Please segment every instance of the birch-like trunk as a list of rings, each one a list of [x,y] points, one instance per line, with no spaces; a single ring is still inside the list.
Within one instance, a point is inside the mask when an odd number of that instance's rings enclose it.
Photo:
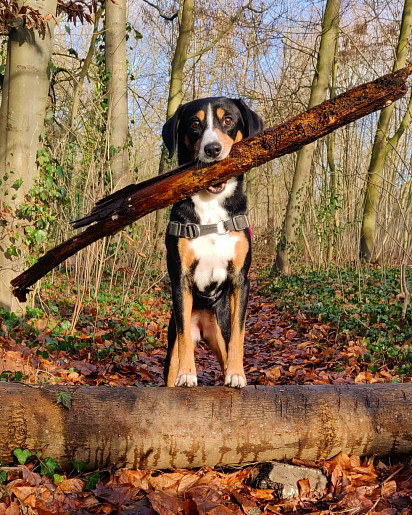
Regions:
[[[374,247],[376,228],[376,222],[378,206],[383,180],[383,170],[386,156],[392,145],[387,143],[389,126],[393,112],[394,104],[393,103],[381,111],[375,136],[367,177],[367,185],[362,222],[360,245],[360,257],[365,260],[371,260]],[[412,17],[412,0],[405,0],[400,31],[393,70],[396,71],[404,66],[407,58],[409,41],[411,35]]]
[[[43,129],[49,89],[49,63],[51,57],[55,22],[52,17],[47,23],[47,31],[39,34],[36,29],[19,26],[10,30],[7,51],[7,59],[0,115],[0,175],[2,182],[0,188],[0,202],[3,215],[0,227],[0,306],[11,311],[24,311],[11,293],[10,281],[23,270],[25,262],[24,227],[28,222],[21,217],[20,207],[25,197],[32,186],[37,172],[36,159],[40,136]],[[39,11],[41,15],[56,14],[57,0],[31,0],[24,3]]]
[[[115,4],[110,0],[105,1],[105,49],[106,71],[109,75],[107,94],[108,98],[107,141],[109,159],[114,190],[120,189],[129,183],[129,164],[128,145],[129,135],[128,120],[127,87],[126,42],[126,0],[117,0]]]
[[[291,191],[290,192],[280,240],[277,247],[277,252],[274,264],[274,271],[287,275],[291,272],[290,263],[291,253],[295,247],[297,231],[306,195],[315,144],[315,142],[302,148],[298,153]],[[328,0],[322,22],[322,32],[316,69],[312,84],[310,98],[308,107],[310,108],[324,101],[329,85],[329,79],[332,69],[336,42],[339,32],[339,18],[340,0]]]

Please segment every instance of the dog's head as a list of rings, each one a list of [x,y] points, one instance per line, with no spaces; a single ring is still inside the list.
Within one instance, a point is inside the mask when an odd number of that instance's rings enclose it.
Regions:
[[[171,157],[177,145],[179,165],[198,159],[204,163],[211,163],[222,160],[228,156],[233,144],[245,138],[262,131],[264,127],[262,119],[241,100],[222,97],[212,97],[193,101],[180,106],[175,113],[163,126],[162,137]]]

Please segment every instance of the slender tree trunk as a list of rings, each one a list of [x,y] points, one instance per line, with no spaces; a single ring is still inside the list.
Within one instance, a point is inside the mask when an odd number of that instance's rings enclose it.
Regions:
[[[338,213],[336,209],[336,202],[338,191],[337,171],[335,161],[335,133],[330,133],[327,138],[327,158],[330,176],[329,196],[333,198],[331,217],[331,227],[332,232],[329,236],[327,255],[328,264],[330,264],[333,258],[333,250],[336,243],[337,230],[339,226],[339,222]],[[338,52],[338,37],[335,44],[335,52],[332,69],[332,78],[330,90],[330,98],[334,98],[336,94],[337,64]]]
[[[0,175],[2,182],[0,189],[0,210],[3,214],[0,229],[0,306],[11,311],[24,311],[18,304],[10,289],[10,280],[24,269],[24,226],[27,222],[21,215],[20,206],[33,184],[36,173],[36,158],[40,135],[44,127],[44,120],[49,88],[49,77],[48,68],[51,57],[55,22],[51,18],[47,23],[47,32],[39,34],[35,28],[19,27],[12,29],[9,36],[6,68],[0,116]],[[36,9],[43,15],[56,13],[57,0],[32,0],[24,3]]]
[[[179,106],[182,102],[183,96],[183,74],[185,65],[187,61],[187,56],[191,33],[193,30],[193,18],[194,0],[184,0],[179,13],[179,31],[175,49],[171,65],[170,82],[166,115],[166,120],[173,116]],[[162,146],[162,152],[159,167],[159,175],[163,173],[167,170],[167,159],[168,153],[166,148]]]
[[[78,80],[74,82],[71,116],[70,121],[71,129],[73,129],[78,112],[80,100],[80,96],[84,81],[86,77],[92,62],[93,56],[95,52],[96,42],[98,34],[98,28],[99,22],[102,14],[102,10],[100,7],[95,14],[93,34],[92,35],[91,40],[88,51],[84,60],[79,76]]]
[[[129,167],[128,144],[129,136],[128,121],[127,88],[126,43],[126,0],[116,0],[116,4],[110,0],[105,0],[105,47],[106,71],[109,75],[107,94],[108,94],[108,108],[107,135],[108,153],[112,176],[114,190],[120,189],[129,183]]]
[[[391,104],[385,109],[381,111],[375,136],[367,177],[367,185],[362,222],[360,244],[360,255],[361,259],[370,261],[372,256],[374,246],[376,229],[376,218],[379,199],[383,181],[383,170],[386,156],[391,147],[387,142],[389,125],[395,104]],[[412,15],[412,0],[405,0],[399,37],[393,71],[400,69],[405,65],[407,57],[409,40],[411,35]]]
[[[175,50],[171,64],[170,81],[166,115],[166,120],[173,116],[183,99],[183,74],[185,65],[187,61],[187,56],[190,40],[190,36],[193,29],[193,18],[194,0],[184,0],[179,13],[179,30]],[[169,162],[167,148],[163,144],[159,163],[158,174],[160,175],[166,172],[169,167],[176,163],[176,158]],[[155,228],[156,234],[160,233],[162,226],[162,221],[165,216],[165,210],[157,210],[155,217]],[[160,244],[163,239],[158,237],[156,239],[156,251],[160,251]]]
[[[315,144],[313,143],[302,148],[298,153],[292,185],[289,197],[281,235],[274,264],[274,271],[287,275],[291,272],[290,265],[291,254],[296,242],[297,227],[299,223],[306,194]],[[340,0],[328,0],[326,6],[322,24],[322,33],[316,69],[311,89],[309,104],[310,108],[320,103],[325,99],[334,56],[335,43],[339,32],[339,16]]]

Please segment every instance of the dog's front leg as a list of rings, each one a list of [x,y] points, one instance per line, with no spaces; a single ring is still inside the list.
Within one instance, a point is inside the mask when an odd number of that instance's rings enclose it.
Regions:
[[[228,354],[227,365],[225,373],[225,386],[240,388],[246,386],[247,382],[243,367],[244,344],[245,324],[246,309],[249,289],[249,283],[247,278],[243,278],[240,285],[236,285],[230,297],[231,325],[231,335],[228,347]]]
[[[177,369],[177,376],[174,382],[174,386],[185,386],[190,387],[197,386],[197,378],[194,357],[194,345],[191,333],[191,320],[193,303],[193,299],[191,291],[182,285],[173,295],[173,308],[176,325],[176,339],[174,352],[177,353],[178,362]]]

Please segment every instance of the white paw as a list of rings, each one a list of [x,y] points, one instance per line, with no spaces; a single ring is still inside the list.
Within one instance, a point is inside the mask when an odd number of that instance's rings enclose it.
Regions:
[[[183,375],[178,375],[178,376],[175,382],[175,386],[180,387],[182,386],[191,387],[197,386],[197,377],[196,375],[182,374]]]
[[[239,374],[228,374],[225,379],[225,386],[227,386],[235,388],[242,388],[246,386],[246,380],[244,376]]]

